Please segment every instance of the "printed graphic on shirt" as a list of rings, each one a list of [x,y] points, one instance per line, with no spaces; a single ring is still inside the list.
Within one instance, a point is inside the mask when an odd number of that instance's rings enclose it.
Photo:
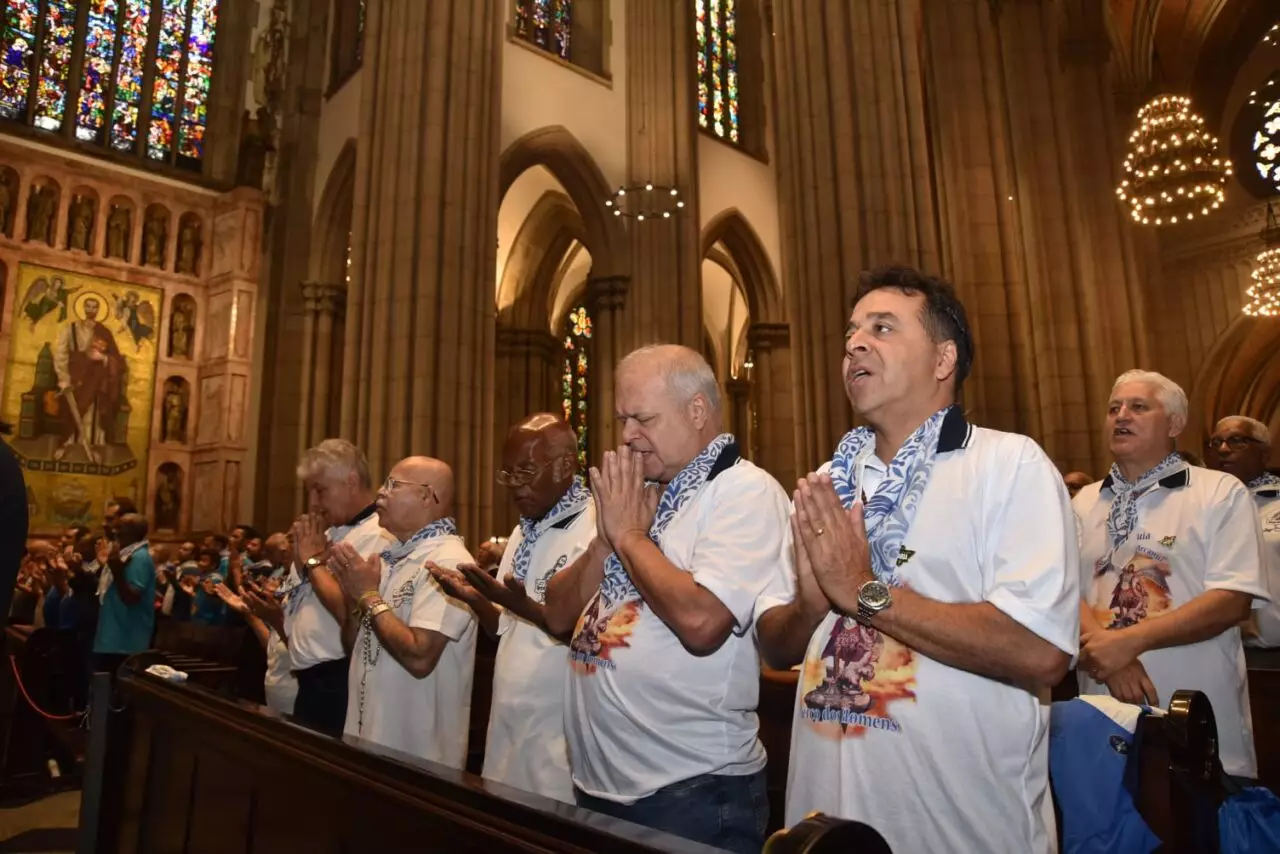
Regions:
[[[1096,618],[1104,628],[1120,630],[1171,608],[1172,598],[1168,582],[1171,571],[1166,557],[1139,545],[1130,558],[1118,570],[1115,557],[1102,559],[1095,570],[1095,590],[1094,609]]]
[[[1280,502],[1277,502],[1276,508],[1265,515],[1262,520],[1264,534],[1273,534],[1280,533]]]
[[[568,555],[562,555],[549,570],[536,580],[533,599],[540,604],[545,604],[546,598],[546,592],[550,579],[568,563]]]
[[[899,733],[902,727],[890,714],[890,704],[898,700],[915,700],[917,662],[911,650],[894,639],[845,616],[837,621],[822,645],[812,644],[803,668],[799,717],[821,735],[838,740],[847,736],[862,736],[869,729]]]
[[[638,598],[624,601],[609,610],[604,609],[602,598],[598,591],[577,623],[570,645],[569,660],[574,669],[582,675],[591,675],[599,666],[613,671],[617,665],[612,659],[612,652],[616,649],[630,647],[629,639],[639,618],[644,601]]]

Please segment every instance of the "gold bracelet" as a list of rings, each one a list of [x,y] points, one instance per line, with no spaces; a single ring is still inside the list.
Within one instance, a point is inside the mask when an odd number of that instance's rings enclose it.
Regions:
[[[358,597],[357,603],[359,608],[363,608],[366,604],[367,600],[380,597],[380,591],[373,589],[365,592]]]
[[[380,601],[369,609],[369,618],[371,622],[377,618],[381,614],[392,610],[391,606],[384,602]]]

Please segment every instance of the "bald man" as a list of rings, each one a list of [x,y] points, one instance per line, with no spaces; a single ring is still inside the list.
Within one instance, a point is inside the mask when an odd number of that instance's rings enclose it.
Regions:
[[[521,515],[502,558],[496,579],[478,568],[463,567],[462,573],[443,571],[441,582],[474,607],[487,631],[500,637],[494,672],[492,702],[483,771],[484,777],[569,803],[575,803],[564,729],[565,644],[547,631],[544,608],[548,583],[556,574],[578,559],[596,536],[595,506],[579,472],[577,439],[571,427],[558,416],[542,412],[525,419],[510,429],[503,447],[499,483],[506,487]]]
[[[432,575],[433,566],[454,569],[463,564],[474,564],[451,516],[453,475],[446,463],[427,457],[409,457],[396,464],[379,491],[375,504],[380,525],[394,538],[390,546],[366,558],[347,543],[335,545],[329,561],[346,595],[349,618],[343,627],[344,643],[352,651],[345,732],[413,756],[462,769],[465,764],[476,634],[475,619],[469,607],[447,595]]]
[[[1077,493],[1086,486],[1093,482],[1093,478],[1089,475],[1083,472],[1077,471],[1072,471],[1064,476],[1063,480],[1068,490],[1070,497],[1074,498]]]
[[[547,590],[546,622],[554,632],[572,631],[565,719],[576,800],[581,806],[731,851],[759,853],[768,816],[764,774],[766,757],[758,735],[757,706],[760,663],[754,636],[757,600],[774,589],[792,563],[788,497],[770,475],[740,457],[734,435],[722,432],[723,415],[718,384],[704,357],[686,347],[656,346],[636,350],[620,362],[615,377],[615,411],[625,445],[604,455],[601,466],[590,471],[597,516],[597,537],[581,559],[552,579]]]

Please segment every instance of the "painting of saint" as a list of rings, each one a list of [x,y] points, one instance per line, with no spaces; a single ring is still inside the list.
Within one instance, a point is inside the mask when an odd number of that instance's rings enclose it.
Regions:
[[[158,289],[22,263],[17,272],[17,288],[0,418],[17,426],[10,444],[19,457],[39,508],[31,524],[37,530],[100,522],[101,510],[110,496],[123,495],[144,502],[146,460],[150,441],[156,365],[155,322],[163,296]]]

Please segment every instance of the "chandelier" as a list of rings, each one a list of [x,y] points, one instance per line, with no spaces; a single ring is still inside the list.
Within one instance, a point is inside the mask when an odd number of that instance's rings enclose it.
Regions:
[[[685,206],[684,201],[680,199],[678,191],[675,187],[661,186],[649,182],[642,185],[622,186],[605,202],[605,206],[611,209],[614,216],[633,218],[641,222],[646,219],[669,218]]]
[[[1227,179],[1232,173],[1230,162],[1219,155],[1217,138],[1205,131],[1203,118],[1192,111],[1189,97],[1162,94],[1149,102],[1138,112],[1139,125],[1129,138],[1129,152],[1124,163],[1125,177],[1116,191],[1119,199],[1127,204],[1132,219],[1139,224],[1159,226],[1193,220],[1219,208],[1224,200]]]
[[[1270,202],[1268,202],[1266,225],[1260,235],[1266,248],[1257,256],[1252,276],[1254,283],[1246,291],[1246,302],[1243,308],[1244,314],[1254,317],[1280,317],[1280,228]]]

